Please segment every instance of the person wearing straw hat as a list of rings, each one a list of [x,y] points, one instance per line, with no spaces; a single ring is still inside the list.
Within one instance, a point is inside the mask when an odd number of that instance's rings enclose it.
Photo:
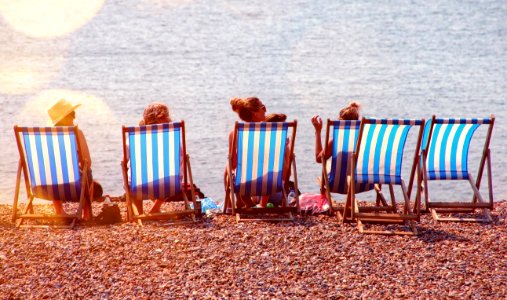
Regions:
[[[72,103],[63,98],[58,101],[48,110],[48,114],[52,122],[53,126],[74,126],[75,113],[75,109],[81,105],[80,103]],[[102,188],[99,183],[92,179],[91,167],[92,163],[91,157],[85,137],[82,131],[79,128],[77,138],[82,153],[81,154],[88,168],[89,172],[86,176],[92,181],[93,187],[93,199],[98,199],[102,198]],[[62,201],[54,199],[53,204],[56,214],[65,215],[65,212],[63,208]],[[91,218],[91,212],[88,207],[84,206],[84,214],[86,219]],[[86,166],[80,165],[81,169]]]

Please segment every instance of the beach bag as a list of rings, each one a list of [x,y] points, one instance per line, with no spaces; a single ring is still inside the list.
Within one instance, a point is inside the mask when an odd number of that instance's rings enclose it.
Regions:
[[[101,224],[113,224],[121,222],[121,216],[120,209],[117,203],[112,202],[109,196],[106,196],[106,198],[102,206],[102,209],[95,219],[96,223]]]
[[[322,194],[318,194],[304,193],[299,196],[300,207],[301,211],[302,211],[308,214],[316,214],[323,213],[329,210],[329,206],[326,197]]]

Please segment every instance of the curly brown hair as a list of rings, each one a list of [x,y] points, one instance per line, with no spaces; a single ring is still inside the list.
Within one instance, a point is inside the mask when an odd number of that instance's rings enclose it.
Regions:
[[[242,120],[246,122],[253,122],[253,114],[261,109],[265,108],[265,107],[260,99],[256,97],[238,98],[235,97],[230,100],[230,105],[231,103],[232,110],[236,112],[240,118]]]
[[[168,106],[163,103],[155,102],[148,105],[145,109],[143,113],[143,120],[140,121],[140,125],[149,125],[163,123],[172,122],[169,112]]]
[[[346,107],[340,110],[339,115],[339,119],[342,120],[359,120],[360,116],[359,112],[361,105],[359,102],[355,101],[349,103]]]

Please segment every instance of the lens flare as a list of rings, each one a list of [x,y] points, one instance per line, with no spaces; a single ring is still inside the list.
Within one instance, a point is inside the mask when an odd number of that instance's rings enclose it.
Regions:
[[[80,28],[95,16],[104,4],[105,0],[74,0],[70,1],[66,0],[17,0],[15,1],[0,1],[0,13],[8,24],[15,30],[33,38],[50,38],[63,36]]]
[[[32,93],[44,86],[58,74],[67,56],[68,50],[68,41],[63,39],[47,40],[42,40],[30,38],[13,31],[10,28],[0,25],[0,51],[0,93],[5,94],[21,94]]]
[[[68,90],[47,90],[42,92],[29,101],[27,103],[21,112],[17,117],[18,124],[27,124],[37,126],[50,126],[52,125],[48,115],[48,109],[59,100],[63,98],[72,103],[81,103],[81,105],[76,111],[76,123],[85,127],[89,127],[101,126],[115,122],[115,116],[103,99],[83,92]]]

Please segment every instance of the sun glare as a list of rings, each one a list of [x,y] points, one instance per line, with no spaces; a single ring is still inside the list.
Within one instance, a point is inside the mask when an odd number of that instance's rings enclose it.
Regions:
[[[0,13],[8,24],[15,30],[31,37],[40,38],[50,38],[63,36],[76,30],[85,24],[95,16],[104,4],[105,0],[18,0],[14,1],[4,0],[0,0]]]
[[[70,102],[75,104],[79,103],[82,105],[75,111],[77,112],[76,123],[85,125],[90,124],[100,124],[104,122],[104,120],[114,120],[115,116],[104,100],[99,97],[82,92],[69,90],[46,90],[37,95],[27,102],[23,109],[16,119],[21,124],[26,124],[44,126],[48,126],[52,125],[49,119],[47,112],[50,107],[60,99],[64,98]]]

